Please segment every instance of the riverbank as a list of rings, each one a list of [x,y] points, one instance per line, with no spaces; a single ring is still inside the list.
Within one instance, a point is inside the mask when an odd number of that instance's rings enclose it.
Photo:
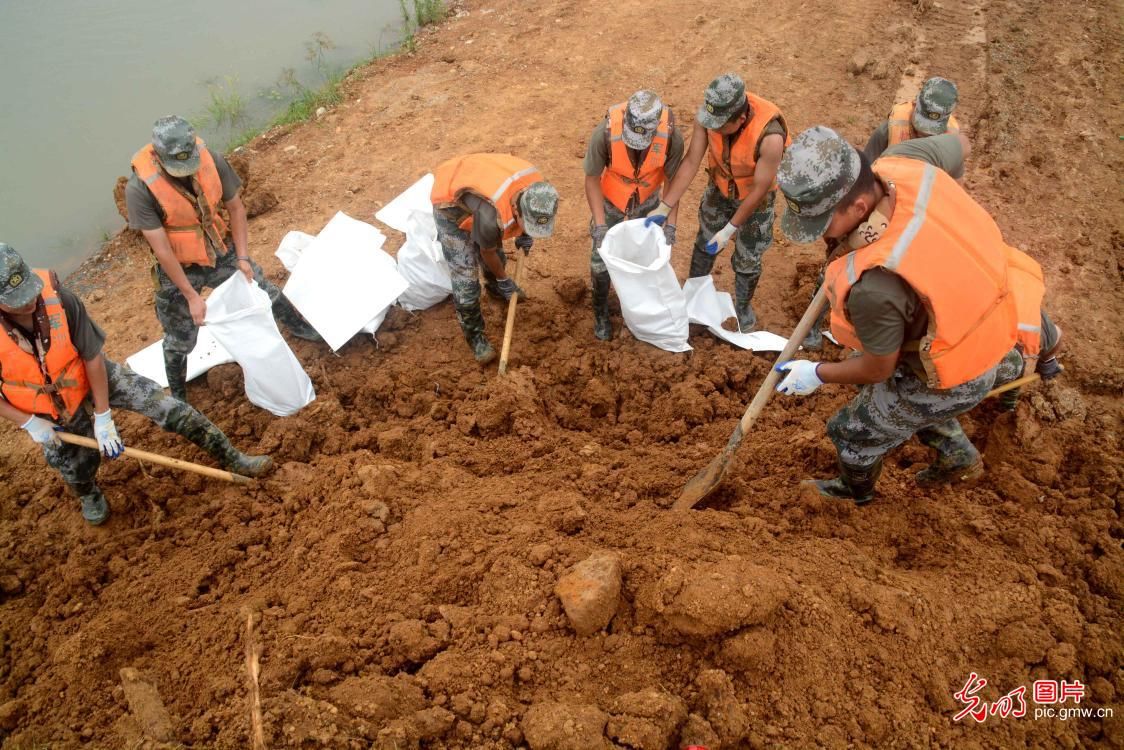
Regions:
[[[1124,563],[1119,501],[1124,460],[1119,434],[1124,369],[1114,353],[1124,318],[1119,292],[1121,120],[1102,95],[1121,88],[1123,72],[1099,61],[1121,58],[1112,3],[1091,2],[1078,11],[1044,2],[929,5],[783,0],[749,9],[773,19],[761,29],[730,34],[747,14],[716,0],[615,3],[613,16],[586,0],[469,2],[444,24],[420,35],[414,52],[380,60],[347,76],[340,105],[304,124],[268,131],[244,147],[255,184],[275,195],[277,207],[250,220],[250,250],[277,282],[285,277],[272,252],[289,229],[315,233],[339,210],[364,220],[440,161],[465,151],[509,151],[533,161],[562,193],[556,234],[531,252],[509,378],[473,364],[448,302],[416,315],[394,311],[373,341],[359,336],[332,357],[324,346],[291,341],[319,396],[297,416],[278,420],[246,403],[237,366],[220,366],[188,388],[193,402],[247,450],[270,452],[279,471],[245,490],[120,461],[103,466],[99,479],[115,514],[104,528],[85,527],[64,487],[19,430],[0,431],[0,464],[7,483],[0,505],[0,727],[5,747],[135,746],[143,712],[122,688],[121,669],[135,668],[168,710],[170,738],[194,747],[241,748],[250,743],[243,635],[249,611],[262,652],[261,693],[268,747],[676,747],[681,739],[716,747],[1118,745],[1124,742]],[[690,355],[662,353],[621,333],[608,345],[594,340],[588,295],[588,228],[580,165],[587,137],[607,107],[641,86],[656,87],[686,125],[711,77],[730,68],[783,108],[794,131],[825,122],[859,144],[887,112],[900,83],[896,61],[958,81],[965,126],[976,144],[965,182],[1016,244],[1040,260],[1049,277],[1048,307],[1069,336],[1063,379],[1028,392],[1013,415],[986,404],[962,420],[989,464],[979,485],[925,492],[912,479],[930,454],[913,440],[890,457],[876,503],[855,510],[798,492],[798,480],[832,472],[834,456],[823,422],[852,395],[841,387],[801,400],[774,400],[745,442],[724,489],[699,511],[669,510],[683,483],[718,451],[771,363],[695,332]],[[158,338],[144,240],[124,232],[73,282],[109,335],[106,353],[118,361]],[[954,721],[957,693],[973,671],[988,679],[987,701],[1039,679],[1081,681],[1089,689],[1080,707],[1114,707],[1116,719]],[[605,548],[621,556],[621,602],[607,631],[575,636],[553,590],[572,565]],[[777,240],[754,303],[766,327],[784,334],[800,315],[818,250]],[[117,419],[126,443],[189,460],[206,461],[191,447],[127,413]],[[673,264],[685,277],[702,176],[685,197]],[[1067,216],[1037,210],[1045,177]],[[498,341],[504,307],[485,302],[489,335]],[[883,28],[878,47],[839,28]],[[724,257],[716,267],[716,285],[729,290],[733,275]]]

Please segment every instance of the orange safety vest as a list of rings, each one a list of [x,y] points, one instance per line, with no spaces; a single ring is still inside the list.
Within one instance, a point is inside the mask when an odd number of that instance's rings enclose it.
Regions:
[[[477,153],[454,158],[439,165],[434,172],[435,179],[431,194],[431,201],[435,208],[458,207],[470,213],[459,225],[464,231],[470,231],[473,225],[472,211],[460,200],[465,193],[472,193],[490,202],[496,210],[503,240],[518,236],[524,232],[517,219],[517,200],[520,193],[533,183],[544,180],[541,174],[530,162],[508,154]]]
[[[752,116],[727,151],[727,137],[714,130],[707,130],[709,166],[707,172],[715,185],[726,198],[738,199],[747,194],[752,183],[755,171],[758,146],[767,125],[776,117],[780,117],[785,133],[785,147],[791,145],[791,138],[787,124],[778,107],[769,101],[747,92],[746,96]],[[775,181],[771,189],[777,188]]]
[[[197,137],[196,142],[201,158],[199,170],[191,179],[202,187],[203,200],[191,194],[164,172],[152,145],[148,144],[132,157],[132,169],[147,186],[164,212],[164,227],[177,261],[182,265],[215,266],[214,253],[208,249],[208,235],[218,253],[225,253],[226,224],[219,214],[223,191],[220,177],[214,161],[202,140]]]
[[[35,273],[44,281],[40,297],[50,328],[50,346],[41,362],[35,355],[25,352],[15,341],[11,324],[0,316],[4,330],[0,335],[0,395],[14,407],[28,413],[44,415],[69,423],[90,390],[85,364],[70,337],[68,322],[50,271],[37,269]]]
[[[1041,309],[1045,288],[1043,272],[1039,263],[1025,253],[1008,245],[1008,279],[1015,300],[1018,316],[1017,343],[1026,357],[1037,357],[1041,348]]]
[[[915,103],[914,101],[895,104],[888,119],[888,147],[919,137],[914,131],[912,125],[912,119]],[[955,115],[952,115],[948,122],[946,133],[959,133],[959,125]]]
[[[636,205],[641,205],[661,187],[665,179],[664,166],[666,161],[670,135],[669,122],[670,108],[664,107],[653,139],[648,149],[644,152],[642,162],[634,168],[623,137],[626,102],[613,106],[608,113],[610,144],[610,160],[601,177],[601,187],[604,197],[623,213],[627,212],[630,201],[636,195]]]
[[[880,267],[899,275],[913,288],[928,312],[928,332],[917,345],[929,388],[948,389],[974,379],[996,365],[1015,346],[1017,323],[1016,302],[1008,281],[1008,249],[994,220],[945,172],[929,164],[903,157],[887,157],[877,160],[872,167],[883,182],[896,185],[896,200],[889,226],[879,239],[830,263],[824,280],[831,305],[831,331],[840,344],[862,351],[862,345],[845,311],[849,291],[867,269]]]

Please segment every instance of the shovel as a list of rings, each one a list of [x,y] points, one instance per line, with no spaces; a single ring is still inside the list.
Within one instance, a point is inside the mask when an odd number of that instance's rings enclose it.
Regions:
[[[513,294],[509,302],[504,336],[502,344],[498,370],[498,375],[504,375],[506,372],[513,332],[518,294]],[[521,281],[521,273],[526,254],[517,256],[514,274],[514,280],[517,287]]]
[[[744,437],[752,428],[756,420],[773,394],[776,385],[784,375],[771,368],[733,432],[722,452],[686,484],[680,496],[671,507],[677,510],[690,509],[714,491],[721,483],[730,461]],[[796,352],[827,304],[825,288],[821,286],[777,359],[778,363],[790,360]]]
[[[191,472],[210,477],[238,484],[248,484],[253,481],[245,476],[231,472],[201,465],[125,446],[121,455],[183,471]],[[63,442],[96,450],[100,450],[97,440],[86,437],[64,432],[57,432],[58,437]]]

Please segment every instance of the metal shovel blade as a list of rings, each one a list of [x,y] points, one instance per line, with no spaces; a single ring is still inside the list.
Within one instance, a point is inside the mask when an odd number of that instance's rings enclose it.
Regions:
[[[672,505],[673,510],[689,510],[709,495],[721,484],[732,454],[728,451],[723,451],[686,483],[679,497]]]

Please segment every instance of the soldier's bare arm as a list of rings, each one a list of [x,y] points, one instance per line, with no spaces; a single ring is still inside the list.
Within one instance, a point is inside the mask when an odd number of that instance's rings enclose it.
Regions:
[[[106,412],[109,408],[109,391],[108,378],[103,355],[99,353],[93,358],[84,360],[94,406],[95,413]]]
[[[164,228],[160,228],[142,231],[161,267],[165,273],[187,301],[192,318],[196,325],[203,325],[205,319],[206,307],[204,300],[193,288],[187,279],[180,264],[173,251]]]
[[[757,210],[764,198],[772,189],[784,150],[784,138],[779,134],[770,134],[761,141],[760,154],[755,169],[751,188],[740,204],[730,222],[739,227],[743,226],[753,212]]]
[[[606,223],[604,208],[604,196],[600,184],[601,176],[585,175],[585,192],[592,216],[595,225],[602,225]]]
[[[253,268],[249,261],[248,240],[248,225],[245,207],[238,192],[231,200],[224,202],[229,214],[231,234],[235,247],[236,256],[238,260],[238,267],[249,281],[253,281]]]
[[[706,130],[701,124],[695,121],[692,132],[692,136],[685,155],[675,175],[666,189],[662,199],[668,206],[675,208],[696,174],[706,153],[708,142]]]
[[[894,373],[901,352],[895,352],[890,354],[880,355],[866,353],[837,362],[828,362],[819,364],[816,373],[823,382],[828,383],[857,384],[857,385],[878,383],[886,380]]]

